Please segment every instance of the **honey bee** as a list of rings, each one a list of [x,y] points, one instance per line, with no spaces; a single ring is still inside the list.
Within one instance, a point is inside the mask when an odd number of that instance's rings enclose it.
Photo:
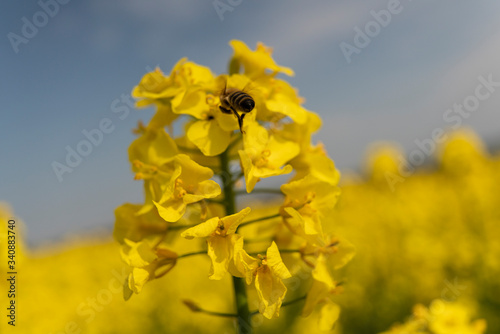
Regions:
[[[239,127],[241,134],[245,132],[242,130],[243,122],[245,115],[253,110],[255,106],[255,102],[253,98],[248,94],[241,90],[234,88],[228,88],[225,86],[223,90],[220,94],[220,104],[219,108],[223,113],[228,114],[234,114],[238,120]],[[240,116],[237,111],[241,111],[242,113]]]

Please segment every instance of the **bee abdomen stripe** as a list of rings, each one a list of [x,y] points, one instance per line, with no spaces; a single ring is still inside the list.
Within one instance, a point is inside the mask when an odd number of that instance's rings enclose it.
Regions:
[[[246,99],[251,98],[249,95],[243,92],[239,91],[232,94],[231,94],[229,98],[232,104],[237,105],[239,105],[242,101]]]

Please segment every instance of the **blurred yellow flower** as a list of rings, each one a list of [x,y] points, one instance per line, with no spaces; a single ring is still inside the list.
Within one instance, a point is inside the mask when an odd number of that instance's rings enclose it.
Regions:
[[[143,241],[139,242],[135,242],[125,239],[124,244],[121,250],[122,257],[127,264],[133,268],[132,272],[128,278],[128,288],[135,293],[139,293],[147,282],[153,279],[158,278],[169,272],[175,265],[177,260],[177,254],[167,249],[159,249],[153,250],[148,242]]]
[[[396,325],[388,331],[380,334],[416,334],[420,333],[437,334],[483,334],[486,330],[486,322],[482,319],[471,321],[471,309],[462,304],[445,302],[441,300],[434,300],[428,308],[420,304],[415,305],[413,309],[413,314],[408,321],[401,325]]]
[[[115,222],[113,234],[115,240],[124,245],[126,239],[137,242],[143,240],[151,240],[151,244],[158,243],[168,228],[168,223],[160,217],[156,210],[151,210],[144,214],[138,214],[143,206],[136,204],[126,203],[115,209]]]
[[[178,149],[176,143],[164,129],[146,129],[142,134],[142,135],[132,142],[128,150],[129,160],[132,164],[132,169],[134,173],[140,173],[142,169],[141,167],[151,165],[157,167],[171,161],[178,152]],[[151,171],[147,172],[144,172],[142,177],[139,178],[144,180]],[[142,164],[138,166],[133,162],[140,161]]]

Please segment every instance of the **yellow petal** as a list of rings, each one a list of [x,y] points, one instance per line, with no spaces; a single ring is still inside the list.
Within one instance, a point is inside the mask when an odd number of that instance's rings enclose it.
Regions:
[[[212,265],[209,274],[209,279],[216,280],[222,279],[228,270],[229,263],[232,258],[233,252],[232,252],[234,243],[237,239],[242,237],[238,235],[232,235],[227,237],[223,237],[216,235],[211,237],[207,240],[208,246],[208,254],[212,261]]]
[[[181,166],[182,171],[179,177],[182,181],[186,184],[197,186],[201,182],[209,179],[213,176],[213,172],[210,168],[202,166],[197,163],[193,160],[187,155],[183,154],[179,154],[175,157],[175,161]]]
[[[225,229],[227,234],[232,234],[236,232],[236,230],[243,220],[250,212],[251,211],[250,207],[248,207],[235,214],[228,216],[225,217],[221,219],[224,224]]]
[[[277,136],[272,136],[269,141],[267,148],[271,153],[268,158],[268,166],[276,168],[280,167],[291,160],[299,154],[300,148],[298,144],[294,142],[286,140],[284,138]]]
[[[223,78],[225,77],[227,81],[225,82],[226,87],[230,88],[234,88],[245,91],[246,92],[252,83],[252,82],[248,76],[239,74],[233,74],[228,77],[227,78],[227,75],[220,76]]]
[[[133,98],[137,98],[158,99],[171,97],[177,94],[181,88],[175,85],[171,78],[167,77],[162,73],[160,69],[156,69],[155,71],[145,74],[138,85],[133,89],[132,94]]]
[[[240,158],[240,159],[244,173],[246,185],[246,189],[249,194],[254,188],[256,184],[260,179],[260,178],[255,176],[255,169],[252,163],[251,159],[246,152],[247,151],[240,150],[238,151]]]
[[[133,141],[128,150],[129,159],[132,163],[136,160],[144,163],[156,166],[160,166],[172,160],[177,153],[178,153],[177,146],[172,138],[162,129],[154,130],[150,129],[143,133],[143,135]]]
[[[259,178],[257,179],[287,174],[292,173],[293,169],[291,165],[286,165],[281,168],[277,167],[279,168],[254,167],[253,174],[254,178]]]
[[[115,209],[114,213],[115,215],[115,220],[114,229],[113,233],[114,239],[123,244],[125,238],[131,239],[129,233],[134,234],[134,232],[131,233],[131,228],[137,220],[135,213],[139,210],[141,206],[129,203],[126,203]],[[133,239],[132,239],[134,241],[138,241]]]
[[[158,186],[156,187],[160,189],[151,190],[152,194],[154,191],[154,193],[151,199],[163,203],[169,200],[172,200],[173,194],[174,196],[175,186],[176,180],[181,176],[182,172],[182,168],[179,164],[175,164],[173,171],[171,170],[167,173],[158,174],[155,178],[155,180],[151,183],[151,187]],[[157,200],[158,193],[161,193],[161,196],[159,200]],[[177,156],[173,159],[178,159],[178,154]]]
[[[162,218],[168,222],[175,222],[179,220],[184,214],[186,210],[186,205],[181,198],[181,200],[175,199],[160,203],[153,201],[153,202],[157,209],[159,214]]]
[[[309,215],[313,216],[326,217],[330,217],[340,194],[340,188],[328,182],[323,181],[311,175],[308,175],[301,179],[281,186],[282,192],[287,196],[286,201],[288,203],[296,202],[302,205],[307,204],[305,208],[299,211],[305,216],[308,209],[311,213]]]
[[[191,84],[196,84],[209,82],[214,80],[214,76],[209,68],[195,63],[191,61],[182,64],[179,68],[181,75],[185,76]]]
[[[155,102],[156,108],[156,112],[151,119],[147,125],[147,129],[161,129],[166,126],[170,126],[180,115],[173,113],[171,108],[170,103],[159,102]]]
[[[323,246],[324,244],[322,227],[320,221],[316,221],[309,217],[302,216],[298,211],[293,208],[289,207],[285,207],[284,210],[290,217],[285,218],[290,229],[293,233],[306,239],[310,243],[314,245]]]
[[[177,114],[185,114],[190,115],[198,119],[204,119],[205,115],[209,112],[209,106],[206,99],[206,92],[199,86],[190,86],[186,91],[182,97],[178,96],[172,100],[172,111]]]
[[[155,185],[154,187],[154,183],[155,183],[153,179],[146,179],[147,180],[144,180],[143,188],[144,186],[145,199],[144,204],[141,208],[136,214],[137,215],[142,215],[147,213],[152,210],[155,206],[154,205],[153,200],[157,197],[154,191]]]
[[[237,119],[234,115],[225,114],[221,112],[218,112],[216,116],[216,120],[222,130],[231,133],[235,130],[239,129],[239,127]],[[246,115],[244,121],[245,125],[248,121],[248,115]]]
[[[283,131],[279,133],[289,140],[292,140],[300,145],[301,151],[305,152],[307,150],[311,147],[311,138],[312,134],[318,131],[321,126],[321,120],[318,115],[310,111],[306,111],[307,116],[307,120],[303,124],[299,124],[295,122],[286,123],[283,127]]]
[[[194,194],[186,194],[183,198],[184,203],[188,204],[196,202],[206,198],[212,198],[217,197],[222,192],[218,183],[212,180],[207,180],[199,183],[196,190]]]
[[[265,101],[266,106],[270,111],[279,113],[292,119],[296,124],[305,124],[308,118],[308,111],[301,106],[300,107],[301,100],[298,96],[296,91],[290,84],[283,80],[278,79],[273,82],[274,93]]]
[[[269,139],[269,135],[267,130],[256,122],[251,122],[245,129],[246,134],[243,138],[244,147],[246,152],[252,159],[261,153],[266,147],[268,143]]]
[[[281,279],[286,279],[291,277],[290,273],[284,264],[282,260],[280,255],[279,250],[274,240],[271,245],[267,250],[266,256],[267,258],[267,264],[271,269],[275,275]]]
[[[333,303],[327,303],[321,308],[319,322],[319,326],[318,326],[321,331],[327,331],[331,330],[338,319],[340,314],[340,308],[337,304]]]
[[[140,205],[126,203],[115,210],[115,225],[113,233],[114,238],[120,243],[124,244],[126,239],[137,242],[143,239],[147,236],[157,234],[159,236],[167,230],[167,223],[157,214],[156,210],[151,210],[143,215],[138,215],[137,213],[141,207]]]
[[[303,148],[301,153],[294,159],[290,162],[296,171],[296,176],[294,176],[294,180],[301,179],[310,174],[319,180],[329,183],[333,185],[337,185],[340,178],[340,173],[336,168],[334,163],[326,154],[320,143],[316,146]]]
[[[129,276],[129,288],[136,293],[140,293],[144,285],[148,282],[150,277],[150,273],[145,269],[139,268],[133,268],[132,272]]]
[[[312,277],[317,281],[324,283],[329,291],[333,291],[335,289],[336,285],[331,276],[328,270],[327,265],[326,259],[324,254],[320,254],[318,257],[315,268],[312,272]]]
[[[244,65],[245,69],[245,74],[252,76],[256,76],[264,74],[266,69],[272,70],[274,72],[282,72],[293,77],[294,73],[290,68],[279,66],[275,63],[271,56],[271,50],[259,42],[255,51],[250,50],[243,41],[235,40],[231,40],[230,43],[234,50],[234,58]]]
[[[303,309],[302,314],[304,316],[308,316],[313,310],[316,305],[321,302],[325,301],[329,301],[328,297],[330,293],[334,292],[336,285],[331,277],[326,265],[326,260],[323,254],[320,254],[317,260],[315,268],[312,272],[313,280],[313,284],[310,290],[307,295],[306,302]]]
[[[229,265],[228,270],[230,274],[236,277],[245,277],[246,283],[251,284],[254,275],[253,275],[258,266],[259,260],[255,258],[250,256],[243,248],[244,242],[243,238],[237,238],[234,244],[234,248],[233,261],[231,261]]]
[[[305,123],[307,119],[307,111],[302,107],[296,103],[291,102],[287,100],[287,98],[279,94],[274,95],[274,100],[266,101],[266,106],[269,110],[280,113],[291,118],[291,119],[299,124]]]
[[[344,266],[355,256],[356,250],[353,244],[344,239],[342,239],[337,246],[338,250],[337,252],[330,255],[327,260],[328,262],[328,266],[335,270],[339,269]]]
[[[255,287],[260,301],[259,312],[265,317],[269,319],[279,316],[279,310],[287,290],[281,279],[274,275],[270,269],[266,266],[265,266],[258,269],[255,279]]]
[[[187,239],[192,239],[196,237],[207,237],[213,234],[217,228],[217,227],[219,223],[219,219],[218,217],[214,217],[200,224],[190,228],[181,233],[181,237],[183,237]]]
[[[157,255],[153,251],[148,243],[144,241],[138,242],[138,243],[125,239],[125,245],[121,249],[122,257],[126,263],[133,267],[144,267],[153,262],[157,257]]]
[[[323,154],[313,154],[308,156],[309,162],[311,167],[310,170],[310,174],[321,180],[329,183],[334,185],[338,184],[340,177],[340,173],[336,168],[334,162],[327,155]]]
[[[211,120],[202,120],[194,122],[187,130],[187,138],[200,149],[205,156],[213,156],[218,155],[225,151],[228,145],[229,145],[231,132],[223,130],[216,119]]]
[[[326,286],[323,282],[315,281],[314,279],[312,285],[307,295],[306,301],[302,311],[302,316],[306,317],[310,315],[313,311],[316,305],[321,301],[325,299],[327,291]]]

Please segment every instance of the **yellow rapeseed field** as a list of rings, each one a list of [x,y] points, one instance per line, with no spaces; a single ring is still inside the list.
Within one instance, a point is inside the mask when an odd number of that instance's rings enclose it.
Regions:
[[[500,158],[486,154],[480,141],[471,132],[462,132],[453,136],[439,152],[437,166],[419,169],[391,190],[384,176],[386,171],[396,171],[398,150],[385,146],[371,152],[364,175],[343,175],[342,192],[331,226],[356,246],[356,256],[341,273],[344,291],[334,298],[342,309],[335,333],[483,333],[487,324],[487,334],[500,332],[500,296],[499,292],[500,246],[497,239],[500,234],[500,201],[498,195],[500,180]],[[208,270],[211,261],[205,256],[194,256],[178,263],[175,269],[163,278],[150,282],[141,292],[125,302],[123,296],[123,284],[131,269],[119,258],[119,247],[108,232],[99,233],[100,237],[90,237],[68,240],[57,245],[30,250],[18,244],[19,280],[17,333],[181,333],[230,333],[234,332],[232,320],[202,313],[193,313],[182,304],[182,300],[194,300],[219,312],[233,312],[233,297],[226,287],[231,284],[229,277],[214,282],[198,272],[200,268]],[[256,322],[255,331],[260,334],[283,329],[291,333],[306,333],[316,326],[317,318],[301,318],[297,307],[292,305],[275,322],[261,318]],[[3,221],[14,214],[3,204],[1,215]],[[2,334],[11,328],[2,320]],[[7,268],[2,260],[2,273]],[[2,292],[7,287],[2,279]],[[391,329],[391,324],[401,324]],[[177,247],[181,251],[186,244]]]

